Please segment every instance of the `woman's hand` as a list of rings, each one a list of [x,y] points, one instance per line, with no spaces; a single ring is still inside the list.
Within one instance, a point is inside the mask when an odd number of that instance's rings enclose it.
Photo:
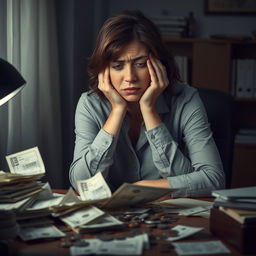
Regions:
[[[127,103],[115,89],[112,85],[110,79],[109,71],[109,67],[107,67],[103,72],[99,73],[98,78],[99,84],[98,82],[98,87],[100,91],[102,91],[106,98],[108,99],[112,106],[112,109],[122,109],[126,110],[127,108]]]
[[[147,89],[142,96],[140,100],[140,107],[142,111],[144,109],[151,110],[154,108],[156,101],[158,97],[164,90],[168,85],[169,83],[165,67],[159,60],[155,58],[150,55],[148,60],[147,61],[147,65],[151,79],[151,81],[150,85]]]

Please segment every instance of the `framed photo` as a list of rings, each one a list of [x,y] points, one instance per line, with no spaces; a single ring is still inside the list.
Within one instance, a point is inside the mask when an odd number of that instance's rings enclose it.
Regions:
[[[208,14],[223,14],[228,15],[226,14],[251,15],[256,14],[256,0],[205,0],[205,13]]]

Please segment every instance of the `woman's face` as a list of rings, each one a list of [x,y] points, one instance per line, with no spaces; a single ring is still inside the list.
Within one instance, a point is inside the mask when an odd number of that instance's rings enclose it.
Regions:
[[[120,55],[117,59],[110,62],[110,79],[113,86],[117,91],[126,101],[131,102],[138,102],[145,91],[148,87],[151,81],[150,76],[147,65],[147,60],[149,56],[149,52],[144,45],[137,41],[133,41],[124,48]]]

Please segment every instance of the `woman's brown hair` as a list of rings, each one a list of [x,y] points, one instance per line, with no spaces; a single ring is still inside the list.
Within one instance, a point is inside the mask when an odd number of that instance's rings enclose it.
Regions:
[[[166,68],[169,84],[168,88],[170,89],[172,84],[180,79],[179,71],[172,55],[164,43],[158,29],[154,23],[139,11],[125,11],[122,13],[106,20],[101,29],[98,35],[95,48],[89,60],[88,70],[89,76],[89,85],[90,89],[99,95],[104,96],[98,88],[98,74],[106,68],[109,62],[117,58],[121,52],[123,48],[133,41],[135,40],[141,43],[150,51],[152,55],[158,58]]]

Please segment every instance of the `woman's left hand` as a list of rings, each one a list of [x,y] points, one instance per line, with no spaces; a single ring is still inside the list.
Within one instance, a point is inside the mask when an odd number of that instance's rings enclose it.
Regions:
[[[151,81],[150,85],[144,93],[139,101],[141,109],[145,109],[150,110],[148,109],[153,109],[155,104],[158,97],[164,90],[168,85],[169,83],[165,67],[159,60],[155,58],[150,54],[150,56],[148,60],[147,61],[147,65],[151,79]]]

